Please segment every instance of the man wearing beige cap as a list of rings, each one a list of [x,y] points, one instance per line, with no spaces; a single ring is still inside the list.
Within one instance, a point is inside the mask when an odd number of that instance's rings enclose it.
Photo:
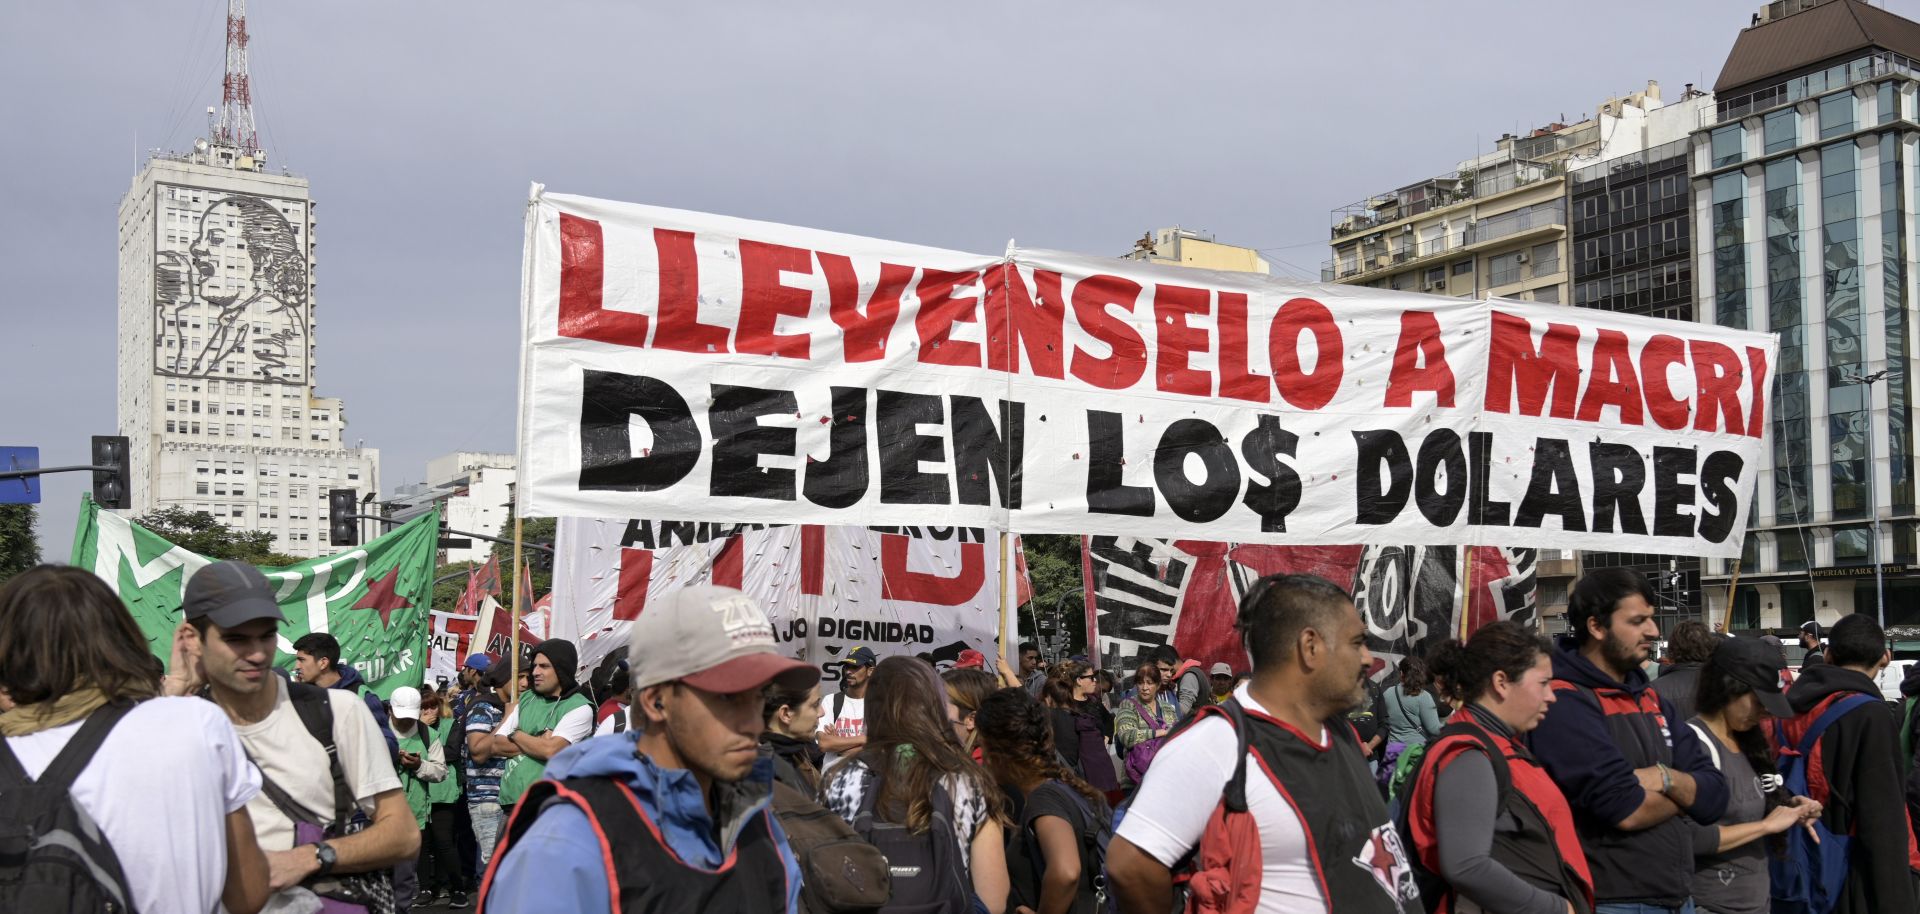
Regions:
[[[680,590],[649,606],[632,625],[629,648],[631,729],[587,740],[558,752],[516,808],[481,889],[483,908],[499,912],[601,912],[617,910],[699,910],[713,912],[799,912],[800,871],[771,807],[772,760],[759,755],[758,739],[763,726],[762,690],[771,682],[794,690],[809,690],[820,678],[817,667],[778,655],[771,623],[753,598],[731,588],[701,585]]]

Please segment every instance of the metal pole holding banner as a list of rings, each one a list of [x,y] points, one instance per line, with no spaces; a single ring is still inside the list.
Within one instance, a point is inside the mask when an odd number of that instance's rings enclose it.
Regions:
[[[1733,572],[1728,586],[1726,598],[1726,605],[1723,611],[1721,623],[1722,631],[1731,631],[1731,615],[1734,605],[1737,585],[1741,571],[1740,562],[1736,561]]]
[[[522,584],[531,582],[521,582],[520,577],[529,573],[522,565],[522,536],[523,522],[516,511],[514,527],[513,546],[513,559],[516,578],[511,601],[510,617],[511,637],[511,651],[512,697],[518,699],[520,626]]]

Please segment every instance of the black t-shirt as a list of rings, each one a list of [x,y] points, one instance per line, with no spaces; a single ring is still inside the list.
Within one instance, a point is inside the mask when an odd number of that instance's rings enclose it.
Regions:
[[[1367,687],[1368,700],[1348,713],[1348,719],[1355,729],[1362,743],[1369,742],[1382,732],[1385,715],[1381,694],[1373,684],[1369,683]]]
[[[1111,813],[1104,802],[1090,801],[1061,781],[1047,781],[1023,797],[1015,786],[1001,785],[1013,805],[1019,827],[1008,834],[1007,862],[1012,892],[1008,906],[1024,905],[1035,909],[1039,908],[1041,881],[1045,860],[1034,831],[1033,821],[1045,815],[1065,819],[1082,839],[1081,891],[1070,911],[1074,914],[1091,914],[1095,911],[1091,877],[1097,861],[1086,859],[1088,836],[1110,827]],[[1089,811],[1098,819],[1097,824],[1089,821]]]

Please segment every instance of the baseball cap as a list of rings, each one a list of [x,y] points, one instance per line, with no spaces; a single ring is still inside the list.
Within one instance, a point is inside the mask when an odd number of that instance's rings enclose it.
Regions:
[[[420,716],[422,697],[418,689],[408,686],[404,686],[394,689],[389,700],[390,712],[393,718],[418,721]]]
[[[965,649],[960,652],[953,668],[958,669],[985,669],[986,659],[982,652],[971,649]]]
[[[818,680],[821,672],[810,664],[778,655],[772,625],[756,600],[737,589],[698,584],[675,591],[641,613],[632,626],[628,652],[632,688],[641,689],[679,680],[701,690],[723,694],[733,694],[758,689],[775,680],[783,687],[798,690],[811,688]]]
[[[865,667],[877,666],[877,656],[873,650],[867,647],[861,646],[850,651],[846,658],[839,661],[840,665],[851,665]]]
[[[221,629],[231,629],[258,619],[271,619],[277,622],[286,622],[271,583],[258,568],[241,562],[221,561],[203,566],[188,579],[183,595],[182,610],[186,619],[206,618]]]
[[[1809,620],[1799,625],[1799,630],[1804,634],[1810,635],[1817,639],[1822,637],[1821,627],[1817,621],[1813,620]]]
[[[1217,662],[1211,666],[1210,676],[1226,676],[1230,677],[1234,675],[1232,667],[1228,664],[1224,662]]]
[[[1714,648],[1710,662],[1716,670],[1752,688],[1763,708],[1776,719],[1787,719],[1793,717],[1793,710],[1784,695],[1784,662],[1773,648],[1756,639],[1737,638],[1723,641]]]
[[[487,671],[493,662],[486,653],[473,653],[466,658],[463,667],[481,672]]]

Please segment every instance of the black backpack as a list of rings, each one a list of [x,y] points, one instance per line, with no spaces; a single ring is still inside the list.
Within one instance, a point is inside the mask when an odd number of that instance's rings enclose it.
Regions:
[[[936,783],[931,805],[931,818],[927,832],[916,834],[907,825],[880,821],[874,811],[882,782],[878,775],[868,783],[851,827],[883,855],[889,866],[892,898],[880,911],[895,914],[967,914],[973,910],[973,892],[963,875],[967,870],[968,858],[956,839],[952,826],[953,802],[944,785]]]
[[[1081,816],[1081,823],[1075,823],[1081,857],[1081,879],[1076,898],[1069,911],[1079,914],[1083,912],[1104,912],[1110,909],[1105,866],[1107,849],[1112,836],[1111,813],[1103,803],[1098,808],[1066,783],[1055,780],[1041,786],[1034,791],[1053,789],[1069,799]],[[1011,840],[1008,862],[1010,873],[1017,870],[1037,888],[1044,856],[1040,849],[1033,816],[1024,812],[1018,830]],[[1020,898],[1018,903],[1035,909],[1039,908],[1039,898]],[[1015,884],[1013,893],[1020,894],[1021,886]],[[1017,903],[1010,897],[1009,908]]]
[[[69,792],[74,780],[87,766],[112,728],[134,705],[122,702],[103,706],[90,715],[37,781],[30,778],[5,741],[0,737],[0,911],[39,914],[94,912],[128,914],[136,910],[121,866],[106,838]]]

